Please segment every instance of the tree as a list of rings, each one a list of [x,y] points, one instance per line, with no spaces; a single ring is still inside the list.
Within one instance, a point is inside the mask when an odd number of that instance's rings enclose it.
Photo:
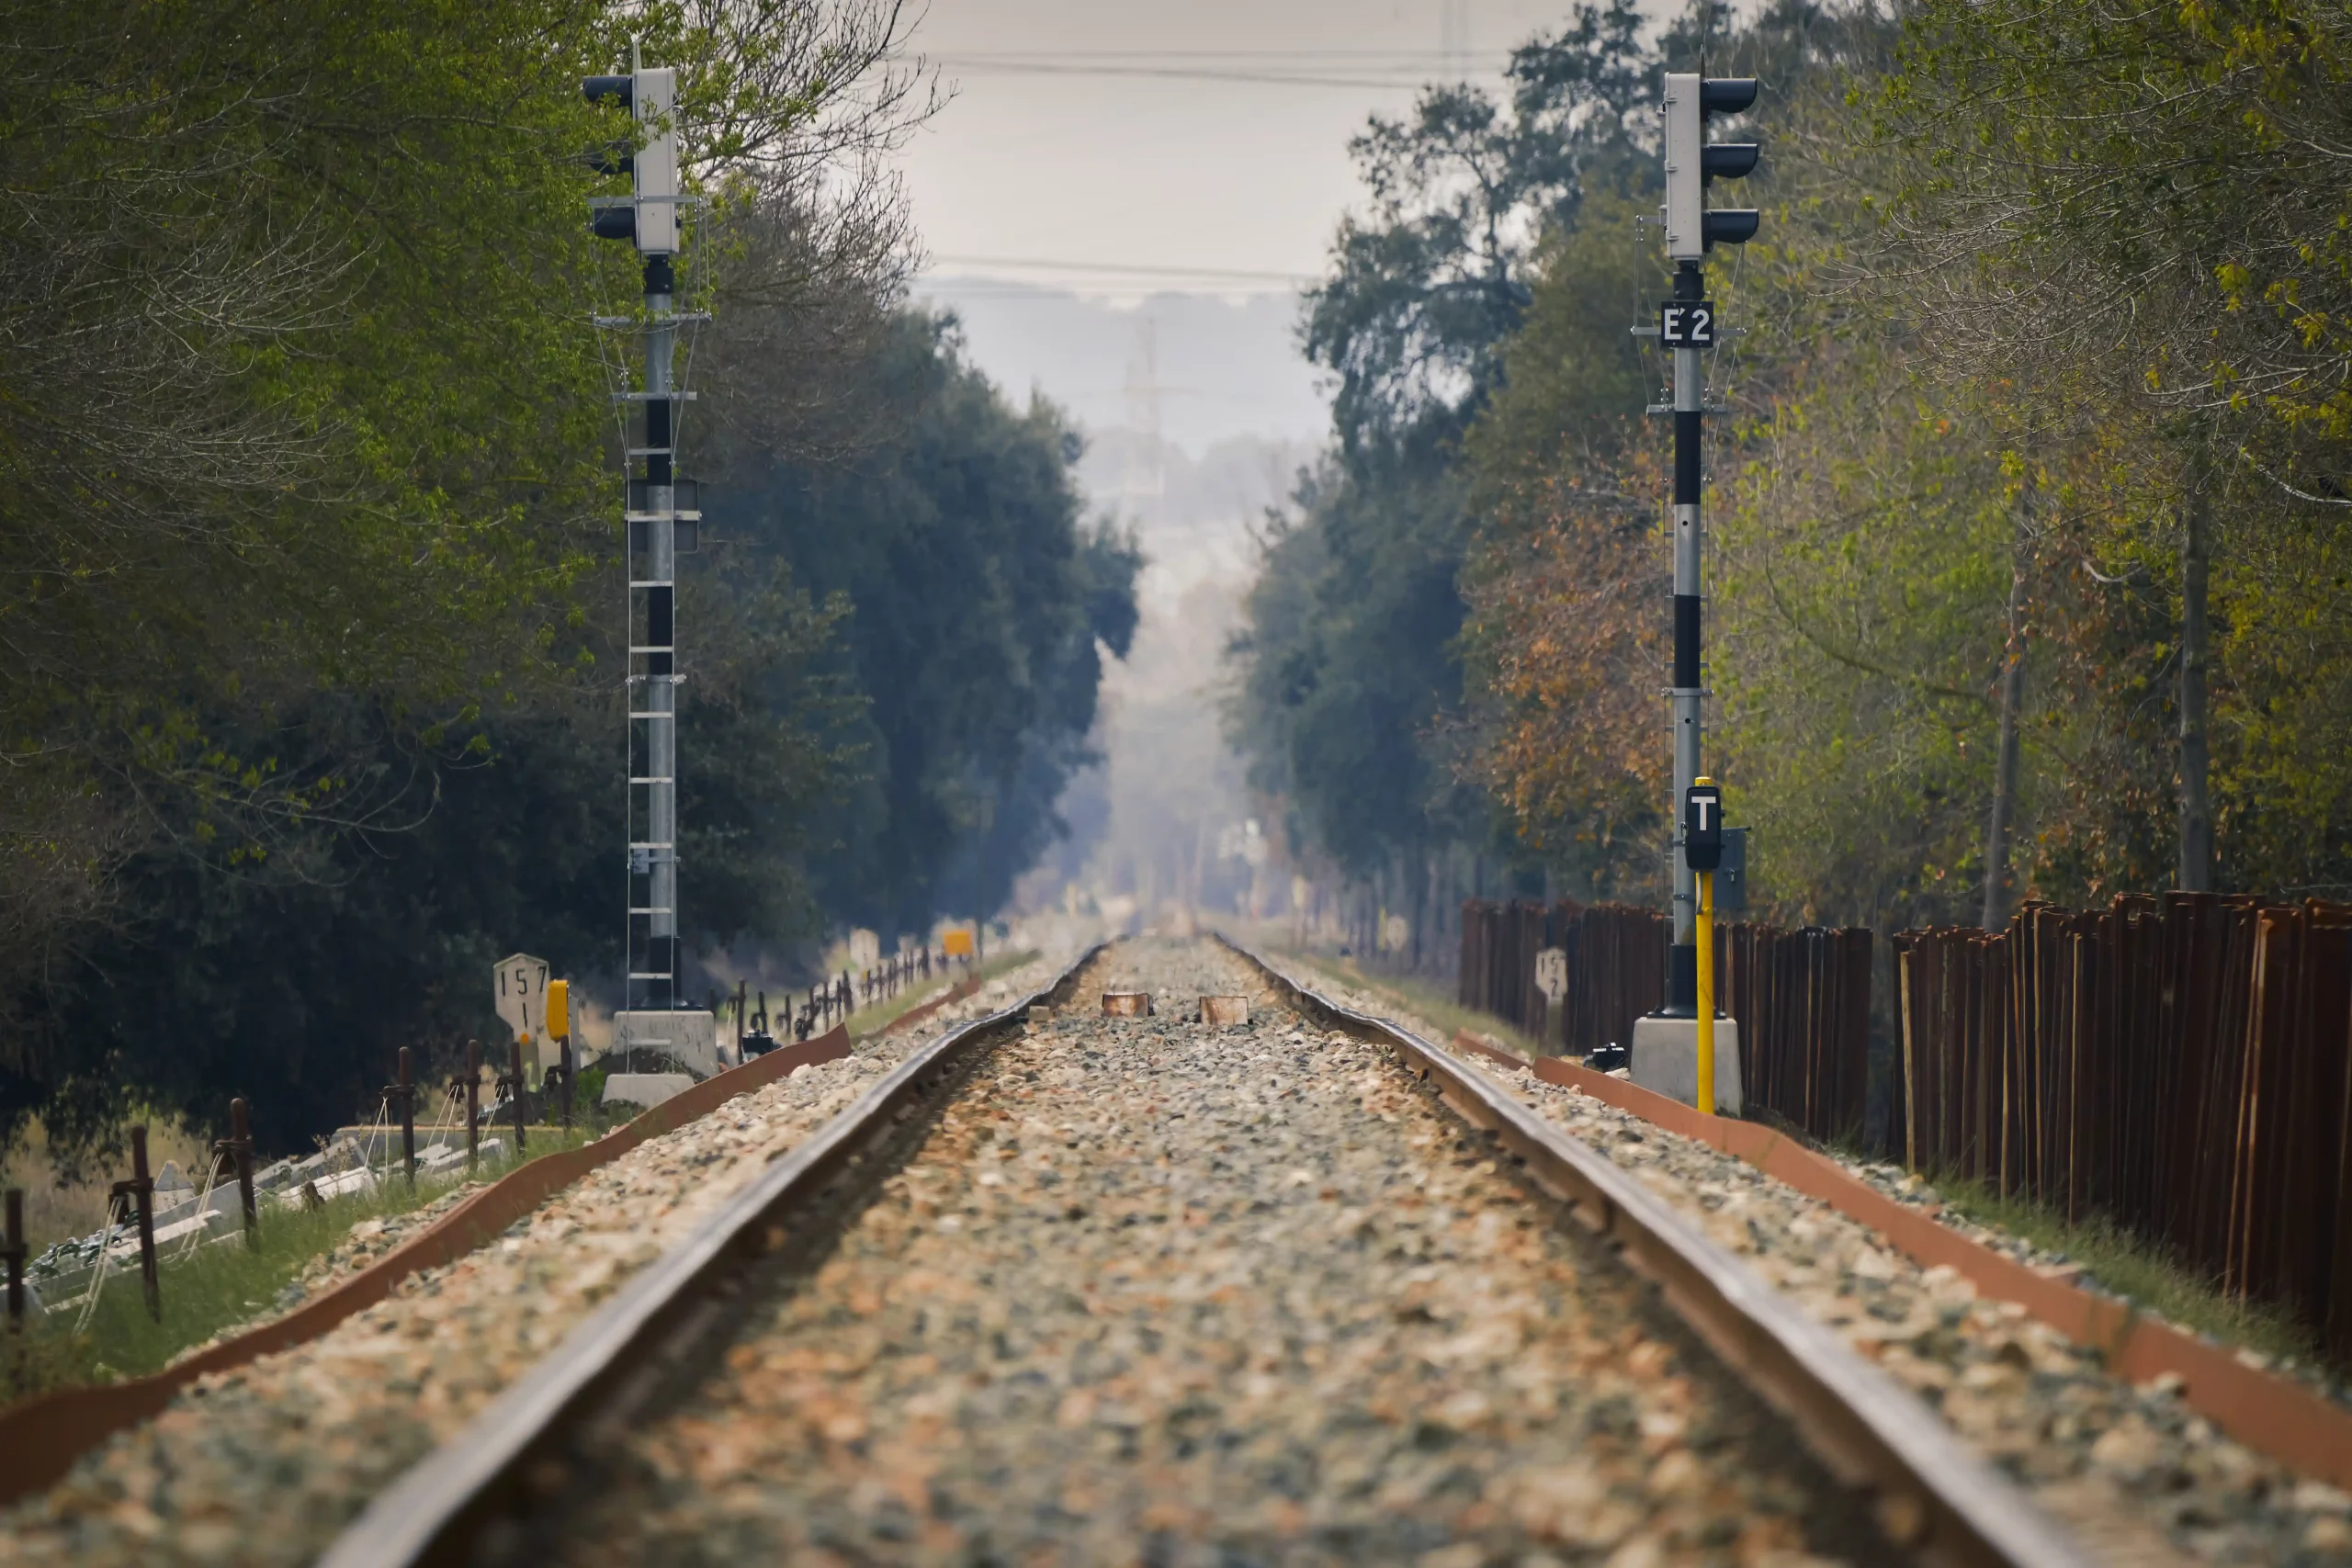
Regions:
[[[1758,892],[1783,917],[1884,922],[1996,920],[2018,896],[2075,902],[2194,878],[2206,821],[2218,885],[2286,894],[2352,889],[2343,773],[2319,760],[2352,743],[2345,561],[2352,509],[2332,504],[2343,452],[2324,412],[2330,324],[2284,309],[2332,288],[2339,183],[2324,179],[2337,23],[2289,8],[2165,12],[1926,6],[1895,30],[1870,16],[1777,7],[1710,46],[1709,66],[1766,74],[1765,234],[1711,280],[1729,319],[1749,329],[1710,374],[1733,412],[1711,423],[1711,760],[1757,837]],[[1645,698],[1662,683],[1666,552],[1642,532],[1664,500],[1652,466],[1663,440],[1609,422],[1634,400],[1615,304],[1643,291],[1596,231],[1592,201],[1545,251],[1524,322],[1498,352],[1504,377],[1467,437],[1478,535],[1464,575],[1474,609],[1464,637],[1475,770],[1531,842],[1609,889],[1655,870],[1655,838],[1633,822],[1663,753]]]
[[[2055,13],[2029,5],[1926,5],[1911,19],[1905,56],[1878,97],[1885,135],[1934,150],[1889,210],[1912,268],[1966,272],[1971,287],[1945,291],[1940,321],[1980,362],[2011,368],[2019,355],[2105,367],[2120,397],[2143,396],[2163,412],[2158,433],[2172,460],[2177,577],[2178,883],[2201,889],[2214,877],[2218,756],[2232,739],[2216,734],[2214,559],[2230,536],[2229,498],[2274,516],[2352,504],[2346,462],[2352,428],[2352,250],[2344,239],[2352,213],[2338,170],[2352,136],[2344,87],[2352,77],[2352,25],[2335,6],[2257,3],[2152,10],[2102,3]]]
[[[92,1134],[132,1097],[215,1118],[217,1073],[285,1079],[249,1087],[288,1140],[355,1109],[349,1085],[382,1081],[384,1040],[463,1032],[482,963],[528,922],[560,946],[605,923],[617,830],[593,832],[606,791],[617,818],[620,693],[608,582],[618,560],[606,378],[585,315],[637,290],[634,262],[586,237],[584,149],[610,132],[577,85],[625,55],[629,34],[685,70],[694,176],[718,203],[703,248],[751,285],[821,272],[837,326],[851,326],[896,276],[894,207],[864,160],[925,107],[923,78],[893,63],[903,23],[889,0],[805,0],[752,8],[710,0],[650,12],[592,3],[257,7],[243,0],[34,8],[13,19],[0,241],[12,270],[0,289],[0,464],[11,661],[0,682],[0,919],[8,1045],[0,1056],[0,1133],[34,1107]],[[707,940],[807,909],[796,834],[840,772],[832,687],[808,663],[840,620],[773,568],[731,588],[699,657],[708,708],[686,726],[711,747],[685,788],[704,811]]]
[[[1425,905],[1430,854],[1443,845],[1487,839],[1486,807],[1458,782],[1453,756],[1463,692],[1457,637],[1464,613],[1459,584],[1468,528],[1461,435],[1504,381],[1500,346],[1520,324],[1530,298],[1527,273],[1544,232],[1572,216],[1589,192],[1623,190],[1648,177],[1638,160],[1642,21],[1630,3],[1579,6],[1566,29],[1514,51],[1507,106],[1471,86],[1431,87],[1403,120],[1376,119],[1351,146],[1372,201],[1368,216],[1341,225],[1329,280],[1309,293],[1300,340],[1309,357],[1337,376],[1332,456],[1299,487],[1292,516],[1274,527],[1234,651],[1239,676],[1228,723],[1258,787],[1283,797],[1295,852],[1329,861],[1360,880],[1398,872],[1407,908]]]
[[[819,863],[820,903],[831,917],[893,932],[924,931],[937,915],[991,915],[1059,828],[1051,809],[1066,779],[1086,761],[1101,673],[1098,646],[1124,658],[1136,628],[1136,547],[1105,525],[1084,525],[1070,468],[1081,448],[1057,409],[1039,401],[1019,413],[964,358],[951,321],[907,311],[892,319],[873,360],[842,378],[866,383],[849,395],[899,415],[887,435],[862,450],[808,461],[751,440],[734,446],[713,491],[712,526],[758,559],[789,561],[797,581],[848,607],[836,673],[865,705],[854,733],[862,777],[845,809],[827,824],[832,843]],[[766,382],[748,373],[733,386],[747,401],[765,397]]]

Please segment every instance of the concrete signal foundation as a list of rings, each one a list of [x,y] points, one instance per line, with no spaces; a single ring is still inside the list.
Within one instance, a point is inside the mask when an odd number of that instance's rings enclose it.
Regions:
[[[1695,1107],[1697,1102],[1696,1019],[1647,1016],[1635,1020],[1630,1049],[1630,1076],[1635,1084]],[[1739,1115],[1743,1106],[1736,1021],[1718,1016],[1713,1028],[1714,1083],[1718,1114]]]

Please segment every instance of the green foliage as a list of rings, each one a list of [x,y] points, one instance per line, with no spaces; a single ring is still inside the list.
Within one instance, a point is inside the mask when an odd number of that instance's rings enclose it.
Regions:
[[[1297,491],[1298,520],[1272,526],[1260,577],[1244,604],[1247,629],[1233,646],[1244,662],[1236,715],[1254,787],[1288,801],[1292,842],[1310,845],[1353,874],[1366,874],[1390,855],[1419,850],[1434,837],[1429,816],[1445,776],[1430,757],[1430,729],[1460,691],[1452,642],[1463,613],[1454,583],[1460,558],[1458,486],[1438,463],[1366,454],[1350,472],[1328,465]]]
[[[836,918],[919,924],[934,906],[989,909],[1053,828],[1049,806],[1092,720],[1098,640],[1123,650],[1135,627],[1133,546],[1078,523],[1058,416],[1014,413],[924,325],[891,318],[909,236],[870,160],[933,102],[926,76],[896,62],[906,17],[887,0],[417,6],[102,3],[13,16],[0,188],[0,315],[12,350],[0,372],[0,550],[12,660],[0,681],[0,1137],[38,1108],[66,1150],[103,1144],[134,1103],[214,1125],[243,1092],[265,1145],[282,1149],[370,1104],[403,1043],[446,1072],[469,1036],[497,1040],[481,978],[490,959],[525,945],[590,987],[618,965],[625,714],[610,351],[587,319],[639,298],[637,256],[587,236],[585,149],[627,131],[616,112],[583,103],[578,79],[626,61],[631,39],[681,73],[680,124],[690,179],[712,198],[682,273],[715,312],[695,373],[718,427],[688,423],[687,457],[741,450],[803,475],[824,502],[730,542],[718,525],[681,576],[684,935],[692,948],[791,944]]]
[[[1142,559],[1133,542],[1101,525],[1084,525],[1070,468],[1080,448],[1057,410],[1039,401],[1019,413],[962,356],[949,322],[910,313],[896,319],[874,359],[856,368],[874,404],[898,411],[888,435],[845,460],[808,461],[759,443],[737,452],[717,484],[713,525],[752,560],[786,559],[812,588],[849,606],[834,672],[865,708],[845,737],[857,750],[860,778],[844,808],[825,822],[831,842],[815,869],[821,904],[832,917],[889,931],[925,931],[934,914],[991,914],[1058,829],[1052,807],[1069,776],[1088,761],[1103,648],[1123,658],[1136,628],[1135,582]],[[747,376],[737,395],[766,396],[766,384]]]
[[[0,1082],[10,1100],[41,1113],[65,1142],[101,1136],[136,1102],[185,1110],[198,1125],[219,1125],[231,1095],[245,1096],[264,1147],[283,1151],[373,1105],[401,1044],[424,1047],[423,1071],[437,1077],[456,1069],[469,1036],[503,1049],[485,980],[492,962],[522,945],[585,981],[611,971],[620,935],[616,869],[622,835],[621,696],[609,691],[542,698],[484,721],[485,753],[469,762],[439,764],[388,749],[376,764],[421,775],[414,819],[311,840],[258,866],[223,868],[203,859],[154,852],[136,857],[120,874],[126,902],[137,912],[54,976],[30,1028],[43,1046],[25,1075]],[[824,738],[853,716],[817,669],[840,620],[763,574],[689,575],[682,601],[697,631],[681,721],[687,934],[705,950],[748,932],[774,939],[808,927],[814,893],[801,862],[812,844],[805,829],[837,794],[846,761]]]
[[[1497,349],[1517,326],[1529,300],[1524,271],[1544,225],[1571,220],[1589,187],[1647,184],[1646,163],[1635,157],[1637,106],[1646,97],[1639,12],[1626,0],[1579,6],[1568,28],[1515,50],[1508,73],[1512,99],[1507,107],[1468,85],[1427,88],[1406,120],[1376,117],[1349,148],[1373,200],[1368,220],[1345,220],[1333,245],[1333,276],[1310,292],[1301,339],[1310,359],[1339,375],[1333,421],[1342,452],[1428,418],[1444,425],[1480,404],[1499,379]]]
[[[2213,531],[2211,788],[2223,886],[2287,894],[2352,886],[2343,771],[2322,761],[2352,746],[2347,705],[2342,445],[2326,433],[2327,325],[2255,308],[2255,276],[2307,299],[2328,281],[2341,197],[2280,125],[2327,126],[2343,106],[2334,14],[2256,6],[2183,12],[1962,5],[1920,6],[1900,28],[1858,13],[1772,9],[1711,45],[1710,68],[1763,74],[1764,171],[1741,192],[1768,209],[1760,240],[1710,264],[1709,290],[1746,332],[1709,369],[1731,415],[1710,422],[1709,763],[1758,837],[1755,894],[1783,918],[1892,924],[1977,919],[1984,889],[2007,660],[2021,667],[2010,891],[2074,902],[2172,882],[2179,812],[2184,518],[2201,506]],[[1498,352],[1506,374],[1464,442],[1478,535],[1463,573],[1472,766],[1532,849],[1600,889],[1624,890],[1653,875],[1665,747],[1654,705],[1665,659],[1664,431],[1635,432],[1621,312],[1664,286],[1603,202],[1589,201],[1546,248],[1524,323]]]
[[[2312,1364],[2320,1360],[2319,1348],[2308,1328],[2274,1305],[2253,1302],[2188,1270],[2157,1248],[2098,1216],[2079,1224],[2020,1198],[2005,1197],[1975,1181],[1939,1175],[1937,1190],[1955,1214],[1997,1232],[2013,1235],[2083,1268],[2089,1286],[2120,1297],[2181,1328],[2267,1356]]]
[[[288,1209],[269,1199],[261,1210],[257,1246],[232,1239],[209,1243],[185,1256],[171,1243],[161,1247],[159,1282],[164,1311],[160,1322],[147,1314],[137,1258],[114,1262],[87,1327],[74,1331],[79,1303],[58,1303],[28,1330],[20,1348],[0,1340],[0,1397],[19,1398],[58,1388],[110,1382],[153,1374],[187,1352],[243,1325],[280,1314],[280,1295],[317,1260],[337,1261],[353,1225],[410,1213],[467,1185],[494,1180],[518,1166],[512,1160],[486,1163],[474,1178],[422,1177],[413,1188],[400,1179],[386,1179],[375,1191],[337,1196],[317,1209]],[[566,1145],[555,1131],[532,1130],[533,1159]]]
[[[1300,337],[1310,358],[1337,376],[1334,454],[1299,486],[1293,515],[1274,525],[1233,651],[1241,670],[1228,725],[1260,791],[1282,798],[1292,847],[1361,879],[1396,861],[1416,877],[1433,846],[1485,839],[1485,809],[1456,783],[1453,731],[1464,696],[1456,638],[1464,613],[1457,585],[1469,530],[1459,451],[1461,434],[1502,383],[1501,348],[1529,307],[1528,272],[1544,228],[1573,215],[1590,192],[1636,189],[1650,176],[1634,153],[1644,56],[1633,6],[1580,6],[1566,29],[1514,51],[1508,106],[1470,86],[1428,89],[1405,120],[1376,119],[1351,146],[1374,202],[1368,219],[1345,222],[1334,243],[1332,276],[1310,294]]]

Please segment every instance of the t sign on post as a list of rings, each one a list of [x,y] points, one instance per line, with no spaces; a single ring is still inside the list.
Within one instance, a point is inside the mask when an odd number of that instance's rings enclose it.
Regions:
[[[1696,1008],[1695,1029],[1695,1107],[1707,1115],[1717,1111],[1713,1045],[1715,1002],[1713,880],[1722,860],[1724,839],[1721,791],[1710,779],[1701,777],[1684,792],[1683,835],[1686,863],[1695,875],[1697,897],[1695,929]]]
[[[1724,840],[1720,786],[1700,780],[1685,791],[1683,821],[1686,864],[1694,872],[1713,872],[1721,866]]]

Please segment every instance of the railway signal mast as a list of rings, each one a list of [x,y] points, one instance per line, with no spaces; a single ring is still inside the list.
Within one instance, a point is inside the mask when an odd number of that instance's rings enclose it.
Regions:
[[[593,160],[600,172],[631,177],[630,196],[594,198],[591,227],[600,238],[632,243],[642,259],[643,316],[599,319],[599,326],[641,331],[644,350],[641,382],[615,394],[632,417],[624,418],[628,624],[628,942],[626,1004],[616,1019],[616,1050],[644,1048],[698,1066],[712,1055],[715,1034],[710,1014],[680,1011],[678,911],[677,710],[676,563],[679,553],[694,549],[700,519],[697,488],[675,473],[680,406],[695,395],[678,387],[673,371],[679,326],[702,318],[675,309],[682,207],[691,200],[680,188],[675,68],[638,66],[628,74],[589,77],[582,85],[590,103],[616,106],[633,115],[635,137],[613,143]]]
[[[1660,307],[1657,335],[1673,357],[1673,550],[1672,821],[1680,822],[1682,806],[1702,772],[1702,498],[1704,398],[1702,354],[1714,346],[1719,327],[1716,309],[1705,295],[1703,264],[1713,246],[1743,243],[1756,235],[1760,217],[1754,209],[1707,209],[1707,186],[1714,180],[1744,177],[1757,167],[1760,150],[1755,142],[1708,143],[1705,135],[1710,118],[1746,112],[1758,95],[1755,78],[1710,78],[1695,73],[1668,73],[1664,79],[1665,234],[1674,274],[1671,299]],[[1634,1078],[1690,1100],[1697,1091],[1698,882],[1679,832],[1672,861],[1672,942],[1668,956],[1667,1002],[1661,1013],[1637,1021],[1631,1056]],[[1734,1045],[1731,1073],[1716,1075],[1730,1108],[1739,1102]]]

